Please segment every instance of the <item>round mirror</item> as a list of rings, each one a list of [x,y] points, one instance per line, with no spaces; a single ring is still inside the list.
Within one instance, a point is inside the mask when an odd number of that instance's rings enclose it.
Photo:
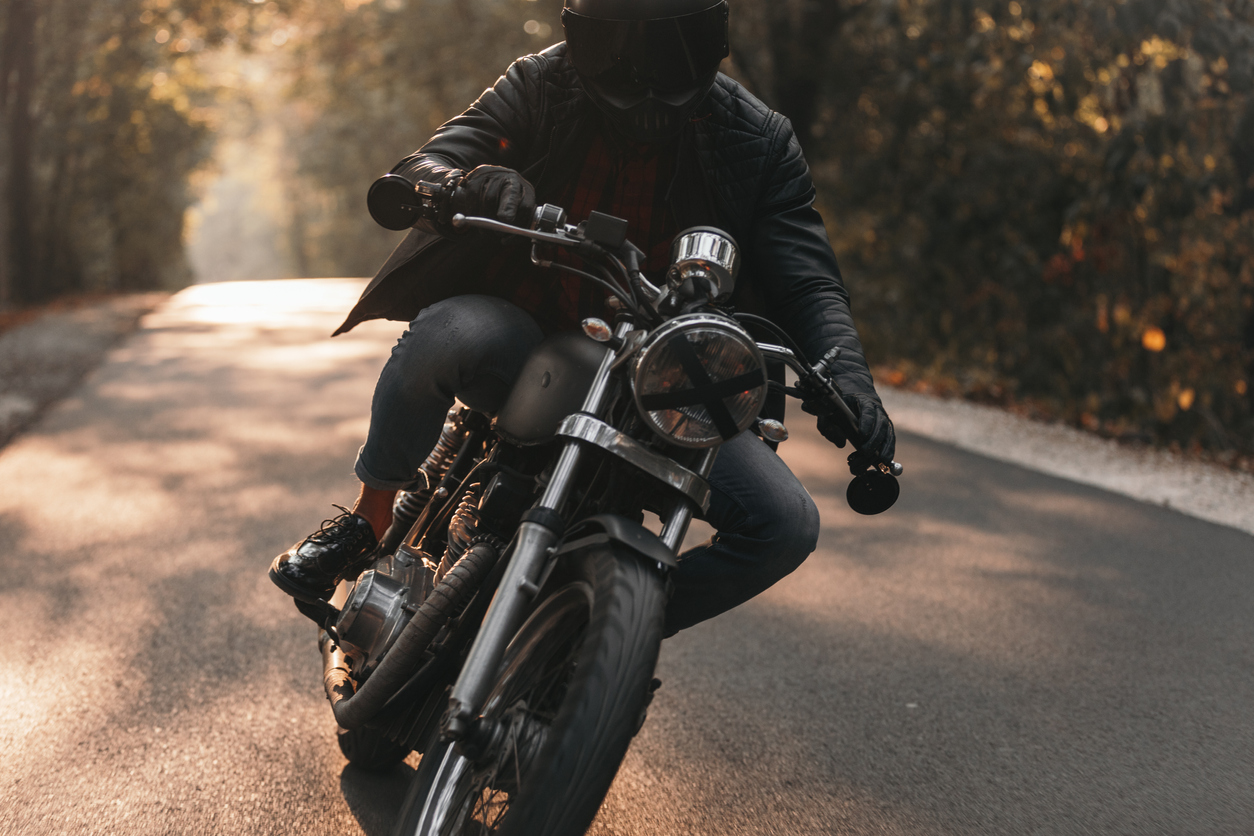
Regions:
[[[855,477],[848,486],[846,495],[849,506],[856,512],[863,515],[874,515],[882,513],[892,507],[900,495],[900,487],[898,481],[894,476],[878,471],[868,471]]]

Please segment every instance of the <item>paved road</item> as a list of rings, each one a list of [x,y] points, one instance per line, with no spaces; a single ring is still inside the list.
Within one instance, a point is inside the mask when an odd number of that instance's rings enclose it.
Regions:
[[[592,832],[608,834],[1248,834],[1254,831],[1254,537],[907,436],[898,455],[909,469],[900,506],[879,519],[856,519],[845,507],[839,461],[798,422],[783,453],[812,490],[826,521],[819,551],[794,575],[749,605],[667,642],[659,666],[664,685]],[[349,464],[365,429],[363,412],[396,326],[374,325],[325,341],[357,283],[308,282],[206,286],[181,294],[34,431],[0,453],[0,609],[6,629],[0,666],[0,834],[387,834],[411,767],[378,781],[346,767],[335,745],[310,628],[263,576],[268,560],[353,493]]]

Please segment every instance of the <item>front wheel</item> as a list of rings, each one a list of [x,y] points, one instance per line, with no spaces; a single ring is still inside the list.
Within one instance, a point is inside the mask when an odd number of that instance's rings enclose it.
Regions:
[[[445,741],[434,744],[421,760],[397,830],[398,836],[580,836],[591,823],[643,718],[662,635],[665,600],[662,578],[635,555],[609,544],[563,558],[547,594],[512,640],[473,741],[459,748]]]

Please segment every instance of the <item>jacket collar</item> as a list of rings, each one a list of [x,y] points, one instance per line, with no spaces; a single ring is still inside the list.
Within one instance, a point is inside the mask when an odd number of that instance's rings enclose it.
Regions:
[[[549,137],[543,155],[523,173],[534,183],[541,199],[556,192],[572,177],[578,176],[578,168],[585,156],[600,122],[600,116],[595,105],[580,86],[577,74],[567,56],[566,44],[562,43],[546,49],[541,55],[546,61],[542,126],[547,126]],[[735,235],[741,231],[720,200],[707,174],[714,162],[714,145],[709,115],[712,102],[708,102],[700,117],[681,135],[675,181],[670,185],[672,210],[678,223],[683,227],[714,224],[727,228]]]

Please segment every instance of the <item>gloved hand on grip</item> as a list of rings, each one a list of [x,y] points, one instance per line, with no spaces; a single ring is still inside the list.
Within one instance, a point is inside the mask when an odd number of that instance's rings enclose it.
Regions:
[[[862,393],[849,393],[842,396],[857,419],[859,431],[865,441],[862,450],[856,450],[848,457],[851,471],[857,472],[882,462],[892,461],[895,454],[895,430],[878,397]],[[828,404],[821,405],[806,400],[802,405],[804,411],[818,415],[818,429],[823,436],[838,447],[843,448],[848,440],[841,426],[841,422]]]
[[[470,171],[460,182],[453,194],[451,211],[465,215],[494,218],[502,222],[530,227],[536,202],[534,187],[515,170],[499,166],[481,165]]]

